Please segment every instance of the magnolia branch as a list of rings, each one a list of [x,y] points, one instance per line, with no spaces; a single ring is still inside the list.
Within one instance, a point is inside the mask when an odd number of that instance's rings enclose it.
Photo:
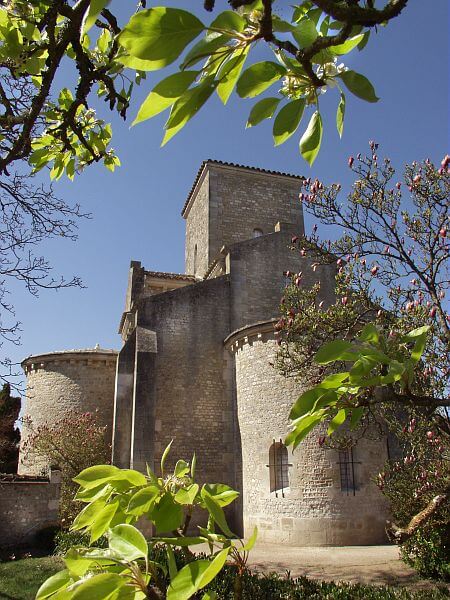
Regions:
[[[425,525],[436,512],[450,500],[450,489],[445,492],[445,493],[435,496],[424,509],[414,516],[406,527],[402,528],[388,521],[387,523],[386,532],[390,540],[398,544],[402,544],[415,534],[417,530]]]

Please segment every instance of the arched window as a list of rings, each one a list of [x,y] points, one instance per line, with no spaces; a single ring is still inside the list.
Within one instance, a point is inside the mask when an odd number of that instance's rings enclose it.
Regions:
[[[263,231],[261,229],[257,228],[256,227],[253,231],[253,237],[256,238],[257,238],[263,235]]]
[[[194,251],[193,273],[194,272],[193,274],[196,275],[197,267],[197,244],[195,244]]]
[[[284,490],[289,487],[289,473],[288,450],[281,440],[276,443],[274,439],[269,451],[269,460],[270,484],[270,491],[276,493],[277,496],[279,491],[284,497]]]

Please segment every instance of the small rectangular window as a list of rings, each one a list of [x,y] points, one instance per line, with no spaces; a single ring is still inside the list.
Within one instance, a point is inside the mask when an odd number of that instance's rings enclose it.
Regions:
[[[351,492],[354,496],[356,491],[355,472],[355,465],[353,448],[347,448],[339,451],[339,459],[338,463],[340,468],[340,475],[341,491],[347,493],[348,496]]]

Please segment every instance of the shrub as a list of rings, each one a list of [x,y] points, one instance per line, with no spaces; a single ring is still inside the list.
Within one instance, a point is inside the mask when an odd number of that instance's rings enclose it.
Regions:
[[[421,575],[425,577],[432,577],[448,581],[450,581],[450,528],[446,525],[439,527],[425,527],[417,532],[401,546],[401,555],[404,561],[416,570]]]
[[[24,453],[36,459],[40,457],[52,467],[60,469],[62,475],[60,501],[60,517],[63,528],[69,528],[80,509],[80,503],[74,502],[74,497],[78,486],[72,479],[82,470],[96,464],[110,462],[111,451],[105,439],[106,427],[98,426],[96,413],[81,413],[70,410],[64,418],[50,425],[43,425],[34,429],[31,421],[27,421],[27,427],[33,431],[24,444]]]
[[[421,522],[415,516],[415,520],[420,526],[401,544],[401,555],[404,561],[418,571],[421,576],[450,580],[450,506],[445,501],[435,510],[431,510],[426,514],[427,507],[433,506],[435,499],[446,494],[450,483],[450,465],[447,459],[449,438],[441,432],[450,426],[443,414],[438,421],[432,421],[419,414],[410,414],[404,425],[395,431],[402,451],[402,458],[389,461],[377,478],[378,485],[383,494],[389,499],[391,511],[395,522],[402,527],[407,527],[415,515],[425,514],[427,518]]]
[[[58,556],[64,556],[72,546],[89,546],[89,535],[78,531],[74,531],[63,529],[59,529],[54,536],[54,549],[53,553]],[[103,535],[97,542],[97,546],[101,548],[106,548],[108,544],[106,539]]]

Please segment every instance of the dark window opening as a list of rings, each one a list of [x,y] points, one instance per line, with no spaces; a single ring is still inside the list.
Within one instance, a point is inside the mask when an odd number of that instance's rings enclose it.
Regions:
[[[347,495],[351,494],[355,495],[357,489],[355,477],[355,468],[354,451],[352,447],[339,451],[339,459],[338,463],[340,468],[340,475],[341,491],[347,493]]]
[[[194,253],[194,260],[193,269],[194,273],[192,274],[196,275],[197,267],[197,244],[195,244]]]
[[[263,235],[263,231],[261,229],[257,228],[256,227],[253,231],[253,237],[256,238],[257,238]]]
[[[268,463],[270,478],[270,492],[275,492],[276,496],[280,493],[284,498],[284,492],[289,486],[289,466],[293,466],[288,463],[288,450],[280,438],[280,441],[276,443],[274,439],[269,451],[269,465]]]

